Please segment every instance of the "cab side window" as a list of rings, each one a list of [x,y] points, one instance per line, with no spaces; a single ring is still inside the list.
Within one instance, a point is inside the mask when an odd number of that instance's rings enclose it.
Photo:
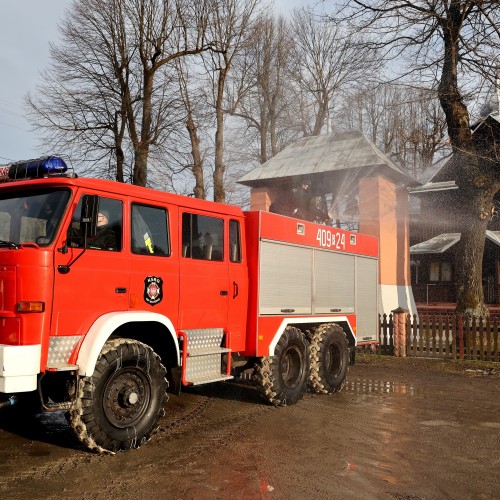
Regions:
[[[224,221],[221,219],[197,214],[183,213],[182,218],[182,257],[202,260],[223,261],[224,257],[223,253],[224,241],[223,237],[224,231]]]
[[[158,207],[154,207],[145,205],[132,204],[132,226],[131,235],[132,239],[131,244],[132,253],[144,255],[170,256],[170,245],[168,231],[168,214],[166,209]]]
[[[118,200],[101,197],[99,199],[99,208],[97,218],[97,232],[94,238],[87,237],[87,248],[95,250],[120,251],[122,248],[122,202]],[[80,224],[82,208],[82,198],[80,200],[73,215],[68,237],[69,246],[83,248],[85,240],[85,236],[82,232],[83,228],[80,228]]]
[[[241,242],[240,229],[240,225],[239,221],[234,220],[230,220],[230,227],[229,225],[230,233],[229,237],[230,243],[230,261],[234,263],[238,263],[242,262]]]

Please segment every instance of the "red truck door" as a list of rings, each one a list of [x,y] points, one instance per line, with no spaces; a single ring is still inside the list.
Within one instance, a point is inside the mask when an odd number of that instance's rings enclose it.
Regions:
[[[179,310],[179,325],[181,329],[227,328],[228,303],[230,292],[228,270],[228,261],[224,254],[224,218],[196,211],[181,211],[181,240]]]
[[[179,297],[179,264],[177,250],[177,207],[172,206],[168,207],[150,204],[132,203],[131,208],[131,240],[130,275],[131,307],[135,309],[140,309],[162,314],[172,321],[173,325],[177,325]],[[174,234],[174,241],[170,238]]]
[[[229,288],[230,292],[228,309],[228,330],[231,335],[231,347],[233,351],[244,350],[246,346],[246,324],[248,301],[248,272],[246,258],[244,254],[244,245],[242,244],[241,229],[241,224],[239,220],[231,219],[229,222]]]
[[[57,245],[60,249],[65,240],[68,245],[68,253],[55,252],[55,271],[52,333],[56,335],[65,336],[85,334],[96,319],[107,312],[127,310],[129,299],[129,259],[123,250],[123,203],[119,200],[107,198],[100,198],[99,211],[107,220],[106,228],[100,226],[97,237],[88,243],[88,247],[84,252],[83,239],[79,233],[79,224],[81,208],[81,199],[74,213],[68,234],[62,234]],[[68,272],[60,272],[59,266],[66,266],[78,256],[80,256],[70,267]],[[103,236],[99,240],[99,233]],[[102,223],[104,218],[100,217]]]

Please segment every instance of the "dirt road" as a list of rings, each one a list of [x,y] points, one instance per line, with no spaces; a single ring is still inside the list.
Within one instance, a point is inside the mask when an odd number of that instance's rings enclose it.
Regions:
[[[72,437],[62,414],[42,415],[23,421],[12,419],[7,411],[0,412],[0,499],[42,498],[47,499],[235,499],[446,499],[498,499],[500,484],[500,378],[479,372],[455,373],[443,372],[438,361],[393,360],[382,366],[370,361],[351,367],[348,384],[343,392],[330,396],[308,395],[295,406],[275,409],[263,404],[251,388],[238,384],[213,385],[188,392],[179,397],[171,396],[158,432],[142,448],[113,456],[95,454],[82,450]]]

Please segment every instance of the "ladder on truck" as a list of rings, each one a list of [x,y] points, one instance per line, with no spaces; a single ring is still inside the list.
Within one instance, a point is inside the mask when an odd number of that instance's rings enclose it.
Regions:
[[[228,340],[229,335],[225,335],[224,329],[220,328],[210,328],[208,329],[198,329],[179,331],[178,335],[182,342],[181,346],[182,366],[182,381],[183,385],[199,385],[219,381],[229,380],[235,378],[230,374],[231,368],[231,351]],[[227,357],[226,366],[223,366],[225,355]]]

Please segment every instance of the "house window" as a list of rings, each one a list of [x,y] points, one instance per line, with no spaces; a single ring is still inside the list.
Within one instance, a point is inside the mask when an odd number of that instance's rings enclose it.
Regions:
[[[441,265],[441,281],[445,282],[449,282],[452,280],[452,276],[451,263],[449,262],[442,262]]]
[[[450,262],[439,262],[433,261],[435,262],[431,262],[429,270],[429,281],[434,282],[452,282],[452,267]]]
[[[439,262],[431,262],[430,267],[430,275],[429,279],[431,282],[434,281],[439,281]]]

